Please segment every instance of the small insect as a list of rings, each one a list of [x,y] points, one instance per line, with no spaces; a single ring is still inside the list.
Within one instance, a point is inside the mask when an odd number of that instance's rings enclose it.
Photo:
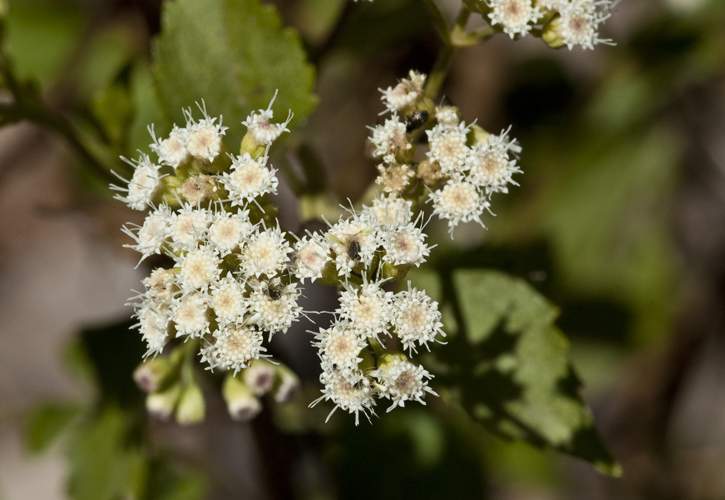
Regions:
[[[407,117],[406,122],[406,132],[409,133],[421,127],[425,124],[429,117],[429,112],[425,110],[417,110]]]
[[[352,240],[348,247],[348,255],[352,260],[356,261],[360,261],[360,253],[361,249],[360,244],[357,240]]]
[[[266,294],[271,300],[275,301],[280,299],[282,295],[282,293],[280,289],[276,287],[270,286],[268,286],[266,290]]]

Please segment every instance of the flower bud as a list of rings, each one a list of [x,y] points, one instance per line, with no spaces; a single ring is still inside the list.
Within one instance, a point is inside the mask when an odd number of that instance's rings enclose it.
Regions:
[[[164,356],[160,356],[139,365],[133,373],[133,378],[139,388],[148,393],[155,393],[168,387],[174,381],[178,378],[178,365],[170,357]]]
[[[403,362],[409,361],[403,352],[392,352],[388,351],[381,355],[378,359],[377,367],[379,372],[383,373],[387,373],[396,361]]]
[[[232,419],[239,421],[248,421],[254,418],[261,410],[262,406],[260,401],[252,392],[248,385],[240,377],[229,374],[225,379],[222,393],[227,405],[228,411]]]
[[[243,380],[255,395],[260,396],[265,394],[271,390],[275,382],[276,375],[274,365],[261,359],[257,359],[252,362],[250,366],[243,371]]]
[[[191,425],[199,423],[203,421],[205,414],[205,403],[203,393],[198,384],[193,381],[189,381],[183,389],[180,396],[178,406],[176,410],[176,420],[181,425]]]
[[[177,383],[161,392],[155,392],[148,395],[146,399],[146,407],[149,414],[161,420],[168,420],[177,405],[181,391],[181,383]]]
[[[556,16],[553,20],[546,24],[543,28],[541,38],[546,44],[555,49],[560,49],[566,45],[562,37],[560,29],[560,17]]]
[[[287,367],[283,365],[276,366],[277,380],[274,390],[274,400],[278,403],[287,403],[291,401],[299,391],[300,385],[299,379],[295,373]]]

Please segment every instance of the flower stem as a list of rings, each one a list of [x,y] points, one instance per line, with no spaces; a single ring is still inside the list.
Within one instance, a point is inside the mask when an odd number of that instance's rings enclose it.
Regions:
[[[437,96],[447,76],[451,66],[454,55],[458,47],[456,40],[457,33],[465,32],[465,26],[470,16],[471,12],[465,5],[461,7],[460,11],[452,28],[449,29],[443,18],[442,14],[433,0],[424,0],[430,10],[435,12],[433,17],[436,28],[444,44],[434,64],[426,83],[425,94],[428,98],[433,99]],[[441,20],[446,26],[445,33],[441,34],[440,24]]]

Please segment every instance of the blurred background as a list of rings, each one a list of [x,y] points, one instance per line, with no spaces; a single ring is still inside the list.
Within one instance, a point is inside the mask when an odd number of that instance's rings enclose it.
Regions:
[[[160,116],[154,97],[151,67],[152,39],[161,29],[162,2],[153,0],[15,1],[5,6],[4,47],[19,77],[35,82],[52,116],[70,122],[84,143],[82,149],[40,113],[31,122],[8,115],[9,92],[0,89],[0,208],[0,499],[92,499],[141,498],[157,499],[376,498],[479,498],[496,500],[621,499],[725,499],[725,46],[725,3],[719,0],[622,0],[601,31],[617,45],[554,51],[532,36],[515,42],[500,34],[484,45],[458,51],[443,91],[446,101],[460,107],[464,119],[495,133],[510,126],[522,146],[520,187],[494,201],[486,230],[468,226],[449,241],[445,227],[433,225],[438,263],[451,256],[524,278],[561,310],[556,324],[570,340],[570,354],[603,441],[625,470],[621,479],[600,475],[586,462],[494,437],[439,402],[410,407],[356,427],[348,417],[322,424],[330,407],[302,410],[318,393],[316,358],[305,323],[274,339],[272,349],[310,384],[299,406],[265,411],[250,425],[231,422],[216,388],[209,386],[207,420],[189,429],[146,418],[142,395],[129,378],[144,350],[136,331],[129,333],[131,308],[123,306],[150,269],[138,263],[119,227],[143,218],[110,197],[103,165],[114,167],[118,154],[132,155],[150,142],[145,126]],[[274,1],[285,24],[297,30],[316,70],[318,106],[277,153],[277,162],[292,162],[301,149],[318,159],[327,174],[326,190],[338,200],[359,200],[377,174],[367,148],[368,127],[380,121],[380,92],[413,69],[429,72],[441,46],[425,9],[415,0],[378,0],[374,3],[339,0]],[[283,178],[279,198],[283,225],[296,231],[293,186]],[[312,287],[307,292],[308,307],[334,302],[334,290]],[[437,2],[452,18],[459,8],[458,0]],[[79,417],[88,424],[68,430]],[[469,26],[482,25],[480,17],[472,16]]]

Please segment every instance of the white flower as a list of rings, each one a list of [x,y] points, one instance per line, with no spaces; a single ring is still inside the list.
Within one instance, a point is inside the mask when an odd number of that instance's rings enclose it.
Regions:
[[[321,277],[323,269],[329,260],[330,246],[329,242],[324,239],[324,237],[318,234],[305,236],[295,244],[295,265],[294,274],[302,283],[306,277],[313,281]]]
[[[460,119],[457,108],[450,106],[445,106],[441,107],[435,107],[435,119],[437,123],[445,127],[456,127],[460,124]]]
[[[224,325],[236,322],[242,322],[244,316],[248,310],[247,303],[244,294],[244,286],[231,276],[228,276],[212,284],[210,293],[211,297],[210,304],[214,311],[218,322]]]
[[[219,117],[219,123],[215,123],[216,118],[210,118],[207,113],[204,105],[202,101],[202,105],[197,104],[202,113],[204,118],[198,121],[193,120],[190,109],[184,111],[185,116],[187,121],[187,125],[184,131],[186,149],[191,156],[201,159],[205,159],[210,162],[214,160],[221,151],[223,137],[228,128],[222,126],[221,122],[223,118]]]
[[[117,174],[113,173],[121,180],[128,183],[127,187],[123,187],[111,184],[110,188],[115,191],[120,191],[126,195],[117,194],[114,198],[125,203],[131,208],[137,210],[143,210],[152,204],[153,197],[159,185],[159,181],[161,176],[159,172],[160,166],[152,163],[147,155],[142,154],[137,162],[122,157],[123,160],[134,168],[134,172],[130,181],[127,181]]]
[[[247,210],[238,210],[236,214],[228,212],[218,212],[213,216],[211,225],[208,232],[208,238],[209,242],[221,256],[225,256],[240,248],[254,230],[254,226],[250,223]]]
[[[364,207],[363,212],[372,214],[381,226],[395,226],[408,224],[412,217],[412,202],[399,197],[383,196],[374,197],[371,207]]]
[[[381,158],[387,163],[395,163],[396,159],[396,155],[404,153],[413,148],[409,140],[406,131],[406,124],[400,120],[396,113],[391,118],[386,120],[384,125],[378,125],[374,128],[371,128],[373,134],[370,140],[376,148],[373,152],[374,156]]]
[[[467,222],[473,219],[483,226],[480,216],[484,209],[488,208],[489,204],[478,192],[474,184],[464,181],[450,181],[442,189],[431,193],[430,198],[433,202],[434,212],[442,218],[448,219],[451,230],[461,222]]]
[[[426,75],[418,72],[414,70],[410,70],[408,78],[402,78],[395,87],[389,87],[385,90],[379,89],[382,94],[381,98],[388,111],[395,113],[402,111],[413,106],[418,100],[422,98],[426,79]]]
[[[176,258],[176,261],[181,270],[179,274],[179,282],[183,291],[202,290],[207,290],[210,284],[217,280],[221,271],[219,267],[221,260],[209,246],[202,246],[197,249],[191,250],[184,255]]]
[[[285,268],[288,259],[288,255],[292,250],[288,242],[286,241],[282,232],[279,228],[271,228],[263,231],[250,238],[248,243],[244,248],[241,255],[242,272],[249,277],[259,277],[263,274],[269,278],[274,276]]]
[[[336,370],[326,370],[321,373],[320,379],[324,386],[321,397],[311,403],[311,407],[323,400],[327,401],[331,399],[335,406],[328,416],[326,422],[338,407],[355,415],[355,424],[359,425],[359,413],[361,412],[369,419],[368,412],[375,414],[373,408],[375,401],[373,397],[373,393],[368,380],[362,373],[356,373],[351,377],[346,377]]]
[[[156,268],[151,273],[143,282],[147,289],[147,296],[158,310],[168,310],[173,299],[179,291],[176,278],[177,274],[171,270],[163,268]]]
[[[192,205],[183,205],[179,212],[172,214],[170,224],[170,232],[171,242],[174,247],[181,250],[186,250],[195,248],[206,238],[207,229],[211,219],[211,214],[208,210],[199,208]]]
[[[172,319],[176,326],[177,336],[187,335],[193,338],[200,337],[209,332],[208,297],[204,294],[197,292],[193,292],[176,299],[172,305]]]
[[[236,156],[232,157],[231,171],[223,174],[223,182],[229,194],[229,197],[234,205],[244,205],[254,199],[268,193],[276,194],[278,184],[278,180],[275,174],[276,170],[266,166],[266,157],[261,158],[259,161],[252,158],[248,152],[241,156]]]
[[[249,298],[249,306],[253,314],[253,321],[262,329],[270,332],[270,336],[276,332],[286,332],[294,321],[298,319],[302,309],[297,302],[299,295],[295,282],[283,286],[278,278],[268,282],[257,283]]]
[[[526,35],[541,16],[538,6],[534,6],[532,0],[489,0],[489,4],[493,11],[488,14],[492,25],[501,24],[504,32],[513,39],[517,34],[522,35]]]
[[[150,306],[145,306],[136,311],[136,317],[140,320],[134,327],[138,328],[147,346],[147,351],[144,357],[155,355],[161,353],[168,339],[169,323],[170,318],[168,314],[160,312],[155,308]]]
[[[515,140],[508,140],[508,131],[504,131],[499,135],[491,135],[485,144],[479,143],[471,149],[470,153],[466,160],[466,167],[470,169],[467,180],[477,186],[484,188],[488,194],[495,192],[508,193],[507,184],[519,185],[512,178],[513,174],[522,172],[516,165],[516,160],[509,157],[509,151],[516,153],[520,151]]]
[[[574,0],[560,7],[560,18],[556,21],[556,29],[564,43],[571,50],[576,44],[586,49],[593,49],[594,45],[600,43],[611,44],[612,40],[599,38],[597,30],[599,25],[611,15],[610,11],[612,2],[608,1],[582,0]]]
[[[454,127],[438,124],[431,130],[425,131],[429,138],[430,149],[427,155],[439,164],[443,173],[454,176],[462,172],[468,151],[466,144],[466,135],[470,132],[470,128],[462,121],[458,126]]]
[[[367,344],[362,336],[346,322],[342,322],[335,322],[330,329],[321,329],[315,336],[318,342],[314,344],[319,348],[319,355],[322,361],[323,369],[328,370],[337,369],[344,377],[351,377],[356,372],[358,364],[362,359],[359,355]]]
[[[262,345],[262,334],[252,327],[230,325],[215,331],[213,342],[201,349],[202,362],[207,362],[210,369],[219,368],[232,371],[235,375],[240,370],[247,367],[253,360],[259,358],[266,350]]]
[[[381,244],[385,250],[384,261],[397,265],[413,264],[417,266],[424,262],[429,254],[430,249],[425,243],[426,234],[412,222],[388,231],[380,231]]]
[[[186,146],[186,131],[174,125],[172,131],[166,139],[157,139],[152,125],[148,129],[154,143],[150,145],[151,149],[157,154],[161,163],[176,168],[187,159],[188,153]]]
[[[290,111],[286,120],[284,123],[273,124],[269,121],[273,118],[272,106],[278,93],[276,91],[267,109],[256,112],[252,112],[246,120],[241,123],[248,128],[248,133],[252,135],[258,144],[268,145],[272,144],[283,132],[289,132],[287,126],[294,115]]]
[[[428,379],[432,379],[432,375],[420,366],[414,364],[409,361],[396,359],[390,367],[384,370],[377,370],[371,373],[376,377],[384,388],[383,395],[392,399],[393,403],[387,410],[387,412],[392,410],[397,406],[403,407],[405,401],[414,400],[425,405],[423,398],[426,392],[438,396],[428,385]]]
[[[359,262],[366,266],[371,264],[377,245],[376,232],[379,226],[377,220],[367,213],[355,214],[348,219],[342,220],[330,228],[327,234],[328,239],[335,254],[335,263],[340,276],[348,276]]]
[[[171,210],[164,204],[156,210],[150,213],[146,218],[142,226],[135,231],[125,226],[121,230],[136,241],[136,245],[124,245],[124,246],[135,250],[142,254],[142,260],[151,255],[160,253],[170,234]]]
[[[378,337],[379,333],[387,331],[388,325],[392,318],[392,293],[382,290],[379,283],[366,283],[357,288],[349,288],[341,293],[339,313],[342,318],[348,320],[352,327],[368,337]]]
[[[394,312],[392,321],[395,333],[401,341],[404,347],[410,351],[415,351],[415,343],[428,347],[428,343],[436,340],[438,334],[445,336],[442,329],[441,314],[438,309],[438,304],[434,301],[423,291],[417,291],[408,281],[408,290],[395,295],[393,303]]]

